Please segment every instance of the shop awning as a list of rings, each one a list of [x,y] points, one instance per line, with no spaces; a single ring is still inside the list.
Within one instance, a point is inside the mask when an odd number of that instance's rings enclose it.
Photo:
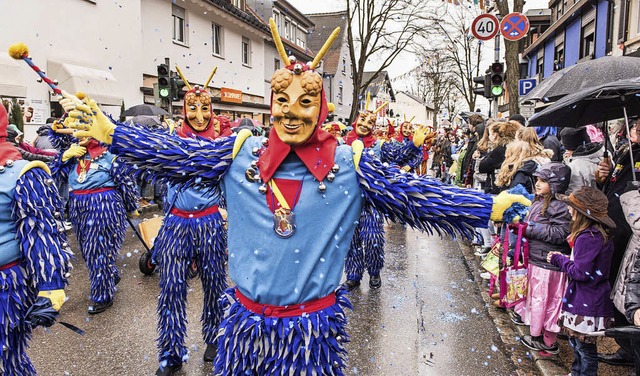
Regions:
[[[26,64],[14,60],[7,56],[0,55],[0,97],[26,97],[27,93],[27,87],[25,84],[25,78],[23,77],[22,66]]]
[[[118,82],[112,73],[107,71],[72,64],[49,60],[47,75],[53,80],[57,80],[60,88],[70,93],[83,92],[93,99],[99,104],[110,105],[121,105],[123,98],[118,88]]]

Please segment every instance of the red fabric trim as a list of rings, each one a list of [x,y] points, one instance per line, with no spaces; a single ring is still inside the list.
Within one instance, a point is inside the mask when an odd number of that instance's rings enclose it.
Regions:
[[[90,189],[82,190],[73,190],[72,193],[76,195],[82,195],[98,193],[113,190],[115,189],[112,187],[103,187],[101,188]]]
[[[320,112],[316,128],[314,132],[304,144],[293,147],[283,142],[278,136],[275,130],[270,131],[268,146],[263,151],[258,160],[258,165],[262,181],[268,182],[282,162],[291,151],[295,152],[316,179],[322,181],[330,171],[334,164],[335,151],[337,147],[337,140],[332,135],[321,128],[328,114],[327,105],[324,88],[321,93],[321,101]]]
[[[17,260],[12,262],[11,262],[4,265],[0,266],[0,270],[4,270],[10,268],[19,264],[19,261]]]
[[[225,116],[220,115],[222,116],[218,116],[218,120],[220,121],[220,133],[218,137],[227,137],[233,134],[232,130],[231,129],[231,124],[229,119]]]
[[[239,289],[235,288],[235,295],[239,302],[248,310],[254,313],[262,315],[266,317],[275,317],[280,318],[301,316],[306,313],[312,313],[329,307],[335,304],[336,300],[335,292],[322,298],[317,299],[299,304],[286,306],[265,305],[253,301],[242,294]]]
[[[103,145],[98,141],[94,139],[91,139],[86,146],[85,146],[89,155],[91,159],[95,158],[104,153],[107,149],[107,147]]]
[[[22,155],[16,147],[10,143],[5,141],[5,137],[0,137],[0,165],[3,166],[5,165],[7,160],[14,160],[14,161],[22,159]]]
[[[405,124],[411,124],[409,123],[403,123],[405,122],[401,123],[398,134],[395,136],[396,140],[402,143],[404,141],[405,137],[402,133]],[[408,136],[409,140],[412,140],[412,135]]]
[[[353,128],[347,135],[345,138],[345,143],[348,145],[352,145],[352,143],[356,140],[361,140],[364,144],[365,148],[368,148],[375,144],[376,140],[372,133],[367,136],[363,137],[361,137],[356,133],[355,126],[355,121],[352,126]]]
[[[0,138],[6,138],[8,135],[7,129],[8,127],[8,115],[4,106],[3,104],[1,107],[0,105]]]
[[[289,207],[293,209],[297,203],[299,199],[298,191],[303,183],[303,180],[294,180],[286,179],[274,178],[275,183],[283,195]],[[266,199],[267,205],[272,213],[281,206],[276,198],[273,193],[270,186],[267,186],[267,194],[265,195]],[[275,208],[274,209],[273,204],[275,204]]]
[[[219,211],[218,205],[215,205],[199,211],[187,211],[174,207],[170,211],[170,213],[179,217],[186,218],[199,218],[215,213]]]

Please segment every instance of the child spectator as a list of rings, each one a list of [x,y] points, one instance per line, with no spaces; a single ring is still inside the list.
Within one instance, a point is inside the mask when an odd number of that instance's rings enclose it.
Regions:
[[[560,331],[557,321],[561,311],[562,298],[566,283],[566,275],[560,271],[560,268],[547,262],[547,253],[552,252],[568,254],[570,250],[566,240],[570,232],[570,215],[566,204],[555,197],[556,194],[565,192],[569,182],[570,170],[566,165],[556,162],[551,162],[542,166],[534,174],[537,178],[535,185],[535,198],[524,223],[525,227],[524,234],[529,245],[528,291],[526,301],[520,303],[516,306],[512,315],[512,321],[517,324],[530,324],[530,335],[523,336],[522,343],[531,350],[544,351],[551,354],[557,354],[559,350],[556,341],[557,335]]]
[[[605,195],[595,188],[584,186],[568,196],[560,196],[559,199],[569,205],[572,220],[571,233],[567,241],[573,246],[571,258],[556,252],[550,252],[547,259],[569,276],[570,280],[563,301],[562,311],[559,322],[569,337],[569,342],[574,352],[574,360],[571,367],[572,375],[596,375],[598,367],[596,337],[587,337],[586,333],[605,330],[612,324],[613,305],[609,297],[611,290],[608,278],[613,252],[613,242],[608,239],[607,228],[616,227],[615,223],[607,214],[608,201]]]

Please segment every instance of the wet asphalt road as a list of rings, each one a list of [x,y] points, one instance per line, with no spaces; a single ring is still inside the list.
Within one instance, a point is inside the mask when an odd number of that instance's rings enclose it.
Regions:
[[[502,375],[527,374],[531,372],[530,361],[525,358],[516,371],[510,346],[504,344],[480,294],[479,286],[465,263],[459,244],[449,239],[444,240],[395,225],[387,226],[386,266],[382,273],[383,287],[378,290],[369,290],[368,277],[364,278],[362,286],[350,295],[355,310],[349,314],[349,331],[352,342],[348,344],[349,359],[346,375]],[[138,269],[138,260],[144,249],[129,230],[119,262],[122,278],[113,306],[102,314],[91,316],[86,313],[89,304],[87,271],[79,253],[67,292],[69,299],[64,306],[60,319],[84,329],[86,334],[81,336],[58,324],[46,330],[39,328],[34,333],[29,353],[40,375],[153,375],[158,365],[155,345],[156,329],[155,309],[157,293],[157,276],[143,276]],[[187,343],[191,358],[178,375],[184,376],[212,375],[211,364],[202,362],[203,349],[199,320],[202,303],[201,287],[197,279],[192,281],[189,297],[189,322]],[[73,238],[72,246],[78,247]]]

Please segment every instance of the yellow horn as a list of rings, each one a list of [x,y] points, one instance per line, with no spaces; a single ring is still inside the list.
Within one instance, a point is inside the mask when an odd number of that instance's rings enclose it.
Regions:
[[[389,101],[388,101],[384,103],[373,112],[376,113],[379,111],[387,105],[389,104]]]
[[[370,93],[368,90],[367,92],[365,106],[365,111],[368,111],[369,106],[370,102]]]
[[[183,74],[178,66],[176,65],[175,67],[178,74],[184,82],[188,90],[191,90],[192,88],[190,84]]]
[[[285,67],[290,65],[290,62],[279,34],[274,20],[270,17],[269,22],[270,29],[278,52],[282,60]]]
[[[317,54],[310,66],[310,69],[315,69],[318,65],[334,41],[338,36],[340,29],[339,27],[336,27],[329,37],[320,50]]]
[[[204,88],[207,88],[212,78],[215,74],[217,70],[217,67],[214,67],[214,68],[207,80],[204,86]]]
[[[410,123],[414,120],[415,116],[414,116],[409,120],[409,124]]]

